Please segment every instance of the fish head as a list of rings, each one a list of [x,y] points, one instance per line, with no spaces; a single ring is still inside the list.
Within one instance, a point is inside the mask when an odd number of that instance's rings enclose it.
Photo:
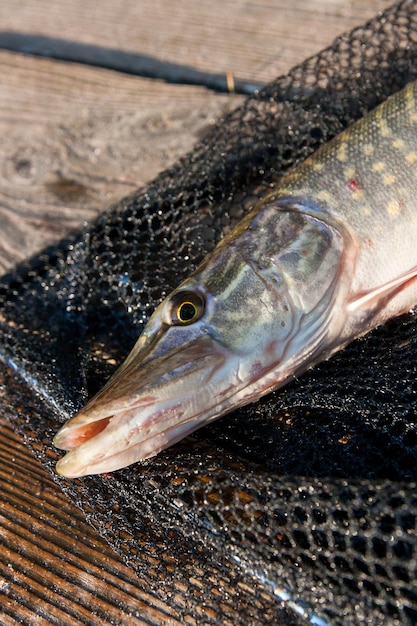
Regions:
[[[65,476],[72,477],[113,471],[154,455],[178,441],[201,426],[241,405],[256,399],[271,389],[285,382],[298,364],[300,351],[308,350],[321,320],[307,321],[306,308],[314,308],[319,318],[328,304],[320,305],[320,293],[309,287],[313,295],[294,295],[300,290],[294,279],[297,268],[289,271],[298,261],[296,252],[287,249],[287,267],[269,254],[267,244],[260,245],[252,242],[250,220],[241,226],[238,232],[224,240],[201,266],[157,307],[129,356],[105,386],[80,412],[61,428],[54,440],[55,446],[68,451],[66,456],[57,463],[57,472]],[[325,283],[332,280],[332,271]]]

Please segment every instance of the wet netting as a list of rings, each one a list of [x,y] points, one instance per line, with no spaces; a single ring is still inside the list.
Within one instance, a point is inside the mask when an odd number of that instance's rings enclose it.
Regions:
[[[74,480],[55,479],[138,575],[142,585],[148,585],[179,611],[185,623],[405,624],[417,621],[416,558],[417,475],[416,384],[417,326],[413,312],[381,327],[279,391],[208,426],[157,457],[110,475]],[[154,306],[194,268],[215,243],[288,168],[417,76],[417,3],[404,0],[264,88],[218,124],[190,154],[147,186],[111,208],[88,228],[21,265],[1,279],[1,355],[6,383],[2,402],[12,422],[43,464],[52,470],[59,455],[50,444],[56,431],[102,384],[129,351]]]

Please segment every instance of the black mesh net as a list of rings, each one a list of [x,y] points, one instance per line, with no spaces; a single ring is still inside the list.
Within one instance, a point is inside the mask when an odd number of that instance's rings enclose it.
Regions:
[[[412,313],[381,327],[278,392],[225,417],[153,459],[110,475],[69,481],[57,478],[65,491],[136,571],[142,584],[159,588],[157,593],[176,607],[187,623],[298,623],[305,620],[315,624],[416,623],[417,614],[416,562],[417,458],[415,359],[417,355],[417,327]],[[3,405],[13,423],[44,465],[52,469],[58,456],[50,441],[61,423],[95,392],[128,352],[154,306],[193,269],[226,230],[236,223],[252,204],[288,168],[417,76],[417,3],[406,0],[344,37],[249,99],[214,128],[194,151],[148,186],[115,205],[88,228],[14,269],[1,280],[1,355],[4,365]]]

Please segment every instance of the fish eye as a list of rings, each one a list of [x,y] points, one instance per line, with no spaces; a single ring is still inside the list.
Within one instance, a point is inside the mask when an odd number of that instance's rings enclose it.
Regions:
[[[204,300],[200,294],[193,292],[184,292],[177,292],[171,299],[170,321],[172,325],[189,325],[200,319],[204,312]]]

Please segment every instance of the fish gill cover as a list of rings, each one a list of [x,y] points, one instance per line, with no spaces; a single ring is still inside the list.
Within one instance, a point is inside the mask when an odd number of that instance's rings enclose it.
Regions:
[[[282,608],[294,609],[293,622],[345,624],[374,623],[415,623],[417,616],[416,559],[417,473],[416,384],[417,326],[412,312],[381,327],[287,386],[253,405],[238,410],[154,458],[112,474],[70,481],[56,477],[61,487],[147,584],[154,587],[184,616],[209,624],[235,617],[235,596],[217,597],[213,586],[232,588],[239,580],[239,623],[279,623]],[[111,208],[86,229],[14,269],[0,280],[0,351],[6,382],[1,401],[12,423],[45,466],[53,472],[58,453],[51,444],[54,433],[98,389],[127,354],[154,306],[211,251],[220,237],[284,171],[417,76],[417,3],[407,0],[396,5],[267,86],[222,120],[192,152],[143,190],[138,191]],[[179,600],[175,591],[182,580],[189,592]]]

